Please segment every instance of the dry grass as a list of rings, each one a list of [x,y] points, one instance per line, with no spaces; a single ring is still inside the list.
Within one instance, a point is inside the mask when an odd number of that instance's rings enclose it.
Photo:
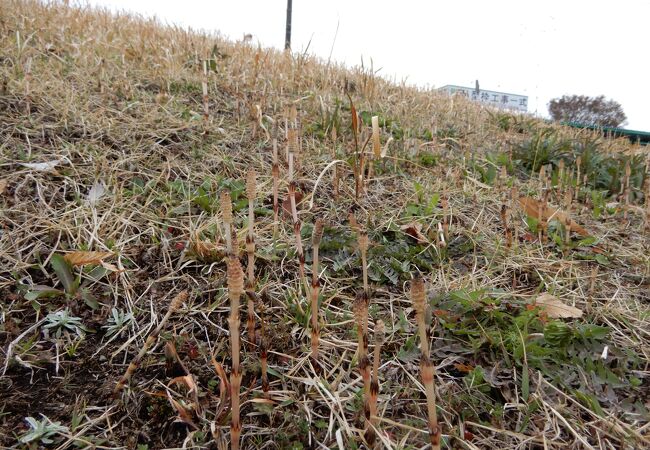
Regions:
[[[367,68],[346,69],[305,55],[292,55],[127,16],[29,1],[0,0],[0,337],[3,373],[0,377],[0,445],[14,446],[27,430],[25,418],[43,415],[67,428],[55,433],[56,447],[227,448],[230,426],[244,448],[365,448],[364,431],[371,426],[376,448],[422,448],[430,445],[426,388],[419,378],[418,327],[408,292],[409,281],[421,274],[428,287],[426,322],[435,335],[423,333],[435,372],[435,404],[443,448],[641,448],[649,445],[650,355],[648,200],[627,173],[621,191],[611,194],[603,207],[582,183],[567,195],[568,187],[506,165],[515,148],[544,126],[563,139],[584,139],[593,135],[517,116],[522,128],[499,125],[499,116],[472,103],[376,78]],[[239,313],[230,312],[225,259],[248,258],[252,328],[231,356],[229,326],[239,328]],[[539,220],[542,243],[517,198],[534,196],[547,212],[561,208],[597,241],[583,242],[570,221]],[[318,217],[326,224],[319,248],[318,300],[310,297],[311,248],[301,249]],[[533,303],[544,292],[584,311],[581,319],[556,319]],[[353,309],[357,291],[364,296],[364,378],[360,375]],[[78,267],[67,264],[61,256],[75,251],[112,252],[112,259]],[[624,141],[600,140],[600,149],[611,155],[644,152]],[[133,359],[145,347],[136,371],[131,370],[117,398],[112,392]],[[310,360],[310,327],[318,331],[318,368]],[[254,171],[247,195],[256,199],[250,235],[245,175]],[[164,317],[173,296],[188,290],[182,309]],[[380,331],[377,343],[372,376],[367,355],[368,339]],[[365,406],[364,391],[371,381],[378,399]],[[368,249],[356,249],[359,230],[367,230]],[[359,114],[354,132],[346,90]],[[562,170],[569,178],[583,170],[568,163]],[[479,167],[499,175],[481,177]],[[490,154],[502,155],[505,162],[495,163]],[[287,164],[295,158],[293,176]]]

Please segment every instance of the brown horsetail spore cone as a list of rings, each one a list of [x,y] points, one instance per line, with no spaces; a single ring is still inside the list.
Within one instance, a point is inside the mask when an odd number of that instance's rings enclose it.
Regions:
[[[298,162],[299,158],[300,148],[299,131],[297,127],[289,127],[286,148],[286,157],[287,163],[289,159],[289,155],[293,154],[295,159],[294,163],[299,166]],[[298,170],[298,167],[295,168]]]
[[[126,371],[115,386],[114,391],[115,394],[119,392],[124,387],[140,364],[142,359],[154,343],[165,325],[173,313],[178,310],[181,306],[188,298],[188,294],[187,290],[183,290],[174,297],[171,302],[169,308],[164,316],[152,333],[149,335],[140,351],[129,365]]]
[[[313,263],[312,267],[311,298],[311,357],[314,364],[315,368],[319,368],[319,352],[320,326],[318,300],[320,291],[319,270],[319,248],[323,233],[323,222],[319,217],[315,223],[312,235]]]
[[[358,243],[361,254],[362,260],[363,283],[364,291],[366,294],[366,296],[369,296],[368,274],[367,269],[367,254],[369,243],[368,235],[366,230],[361,230],[358,236]]]
[[[244,274],[240,263],[237,257],[230,256],[227,263],[227,278],[228,292],[230,303],[230,316],[228,320],[230,336],[232,365],[230,378],[231,394],[231,448],[236,450],[239,449],[239,443],[241,430],[240,413],[240,390],[242,375],[240,364],[240,339],[239,328],[240,324],[239,311],[239,302],[244,289]]]
[[[254,222],[255,222],[254,211],[256,192],[256,172],[252,169],[247,172],[246,187],[246,192],[248,200],[248,209],[249,213],[248,222],[248,231],[246,241],[246,249],[248,257],[248,284],[252,289],[255,280],[254,273],[255,247]]]
[[[233,221],[232,206],[231,196],[229,191],[223,190],[220,195],[220,201],[221,209],[224,225],[224,232],[226,240],[227,252],[229,254],[233,254],[233,248],[231,234],[232,236],[232,225]]]
[[[369,423],[366,429],[365,438],[369,445],[373,445],[375,440],[375,429],[378,425],[379,421],[379,417],[377,415],[377,404],[379,388],[378,373],[380,361],[381,347],[383,343],[385,326],[383,320],[378,320],[375,325],[375,334],[373,360],[373,362],[370,389],[369,408]]]
[[[426,314],[426,295],[424,281],[419,275],[411,282],[411,297],[414,309],[416,313],[416,321],[418,326],[418,330],[421,340],[421,345],[422,353],[428,355],[428,346],[427,329],[425,320]]]
[[[411,288],[411,297],[416,314],[416,318],[421,342],[421,359],[420,364],[421,374],[421,378],[424,385],[427,399],[428,423],[431,444],[433,449],[440,449],[440,438],[441,432],[438,424],[436,406],[434,379],[435,371],[432,361],[430,360],[427,324],[425,319],[427,314],[426,293],[424,282],[422,278],[418,276],[412,281]]]

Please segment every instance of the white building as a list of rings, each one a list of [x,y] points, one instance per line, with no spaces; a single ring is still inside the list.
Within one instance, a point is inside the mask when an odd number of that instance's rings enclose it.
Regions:
[[[527,112],[528,98],[527,96],[494,91],[484,90],[476,88],[465,87],[453,85],[447,85],[437,89],[450,95],[460,95],[472,100],[480,102],[489,106],[505,109],[513,110],[521,112]]]

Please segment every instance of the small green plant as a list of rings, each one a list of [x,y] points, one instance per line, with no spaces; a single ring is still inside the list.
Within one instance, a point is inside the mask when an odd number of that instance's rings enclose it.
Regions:
[[[420,165],[424,166],[425,167],[433,167],[437,164],[437,160],[435,156],[431,153],[424,153],[420,155]]]
[[[530,139],[516,148],[513,156],[527,170],[533,173],[539,172],[540,168],[549,164],[557,166],[561,159],[571,159],[571,141],[561,138],[551,127],[537,131]]]
[[[38,300],[42,298],[65,296],[69,298],[76,296],[82,299],[86,305],[95,310],[100,307],[98,300],[93,293],[89,286],[93,282],[97,281],[109,273],[110,270],[100,265],[90,264],[90,268],[81,271],[79,275],[75,274],[73,265],[68,262],[62,254],[55,253],[50,260],[50,266],[54,271],[64,290],[61,290],[53,287],[37,285],[32,286],[24,285],[19,289],[24,292],[24,296],[26,300],[30,301],[35,308],[40,308]],[[84,278],[83,284],[81,281],[82,274]]]
[[[132,314],[127,312],[123,312],[115,308],[112,307],[111,316],[108,320],[108,325],[103,326],[106,330],[106,336],[109,337],[113,335],[117,335],[121,333],[125,327],[132,323],[134,318]]]
[[[39,442],[43,444],[50,444],[54,442],[54,436],[68,432],[68,427],[64,426],[59,422],[53,422],[43,414],[41,414],[42,418],[40,421],[32,417],[26,417],[25,419],[31,429],[27,433],[20,437],[19,442],[24,443]]]
[[[87,330],[83,325],[81,318],[70,315],[69,311],[67,308],[63,310],[48,314],[44,328],[47,330],[54,329],[56,338],[61,337],[63,331],[73,332],[82,338]]]
[[[82,337],[78,339],[70,339],[70,337],[68,337],[68,341],[64,346],[65,353],[69,356],[68,357],[72,358],[76,356],[80,346],[84,341],[84,338]]]

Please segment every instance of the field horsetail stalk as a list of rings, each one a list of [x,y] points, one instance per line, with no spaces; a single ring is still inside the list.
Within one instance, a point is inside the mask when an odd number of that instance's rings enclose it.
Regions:
[[[376,429],[379,423],[379,418],[377,415],[377,405],[379,389],[379,383],[378,376],[380,360],[381,348],[384,338],[385,326],[383,320],[379,320],[375,323],[374,346],[373,361],[370,388],[370,392],[368,408],[368,415],[369,415],[365,434],[365,438],[369,445],[373,445],[376,437]]]
[[[272,142],[273,152],[272,172],[273,184],[273,212],[274,214],[273,231],[274,251],[277,245],[279,212],[279,167],[278,154],[277,125],[274,128],[274,134]]]
[[[421,370],[421,378],[424,385],[427,399],[428,421],[428,425],[431,445],[434,450],[440,450],[440,444],[441,432],[437,418],[434,378],[435,372],[433,364],[430,358],[429,343],[430,331],[426,318],[428,316],[427,311],[425,285],[423,280],[419,275],[412,280],[411,289],[411,297],[416,315],[416,319],[420,338],[421,354],[420,368]]]
[[[296,183],[294,179],[294,154],[289,152],[289,158],[288,162],[289,166],[289,177],[288,192],[290,203],[294,232],[296,248],[296,252],[299,260],[299,264],[300,284],[303,285],[305,278],[305,259],[301,236],[301,223],[297,215],[296,196]]]
[[[318,300],[320,291],[319,270],[319,248],[323,233],[323,222],[319,217],[315,223],[312,236],[313,260],[312,264],[311,301],[311,356],[315,369],[319,369],[319,351],[320,329],[319,311]]]
[[[368,311],[369,305],[368,298],[365,291],[358,291],[354,306],[354,313],[357,330],[358,344],[358,366],[363,382],[364,416],[366,420],[370,420],[370,404],[371,382],[371,371],[370,362],[368,356]]]
[[[247,172],[246,191],[248,199],[249,212],[248,225],[248,232],[246,238],[246,248],[248,259],[248,266],[247,287],[251,290],[251,294],[254,294],[255,278],[255,272],[254,268],[255,258],[254,212],[254,208],[256,193],[256,172],[252,169]],[[248,339],[251,350],[255,345],[255,295],[247,295],[247,321]]]
[[[173,313],[178,310],[181,306],[188,298],[188,294],[187,290],[183,290],[173,298],[167,311],[158,325],[148,337],[140,351],[129,365],[126,371],[114,388],[114,395],[118,394],[128,382],[141,363],[142,359],[154,343]]]
[[[203,122],[205,128],[209,120],[209,107],[208,84],[208,60],[204,58],[203,62],[202,85],[202,91],[203,113]]]
[[[368,281],[367,258],[367,254],[369,243],[368,235],[366,230],[360,230],[358,236],[358,245],[360,250],[362,261],[363,285],[364,292],[367,298],[370,298],[369,286]]]
[[[247,172],[246,186],[246,190],[248,201],[248,231],[246,239],[246,249],[248,257],[248,264],[247,268],[248,272],[248,285],[251,289],[254,285],[255,279],[254,271],[255,255],[255,236],[254,232],[255,218],[254,212],[256,192],[256,171],[252,169]]]
[[[228,294],[230,302],[230,316],[228,320],[231,346],[231,357],[232,363],[230,379],[231,415],[231,448],[235,450],[239,449],[239,443],[241,430],[240,413],[240,390],[242,375],[240,364],[240,337],[239,328],[240,324],[239,309],[240,298],[244,290],[244,274],[239,260],[236,256],[230,255],[227,264],[227,278]]]

